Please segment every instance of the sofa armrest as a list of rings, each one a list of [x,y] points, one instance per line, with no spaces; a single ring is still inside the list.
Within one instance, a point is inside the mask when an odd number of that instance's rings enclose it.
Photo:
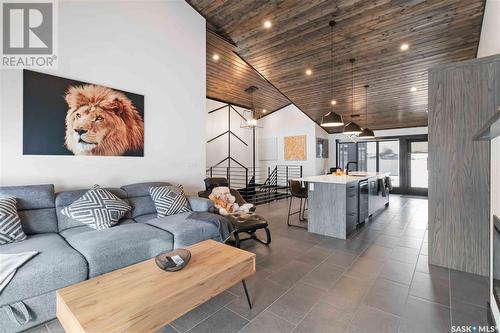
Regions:
[[[188,196],[188,200],[192,210],[196,212],[212,212],[214,211],[214,207],[213,202],[209,199],[193,196]]]

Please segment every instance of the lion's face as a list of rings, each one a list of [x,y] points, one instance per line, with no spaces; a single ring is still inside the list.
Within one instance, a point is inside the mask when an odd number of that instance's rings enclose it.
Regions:
[[[101,86],[87,85],[83,86],[70,88],[65,98],[69,107],[66,118],[66,136],[65,141],[66,147],[76,155],[123,155],[126,151],[143,149],[143,121],[129,99],[123,94]]]
[[[112,113],[106,111],[99,107],[84,106],[72,112],[68,117],[68,131],[67,136],[69,137],[67,141],[72,143],[72,150],[77,154],[90,154],[114,128],[111,124],[116,124],[116,120]]]

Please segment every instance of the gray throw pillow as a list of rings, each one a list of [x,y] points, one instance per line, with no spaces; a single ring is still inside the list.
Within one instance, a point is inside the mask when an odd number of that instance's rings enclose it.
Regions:
[[[8,244],[13,242],[25,240],[27,238],[26,235],[22,229],[21,221],[17,212],[16,199],[11,197],[0,197],[0,245]]]
[[[157,216],[161,217],[173,215],[185,212],[189,212],[192,211],[183,189],[181,185],[177,186],[166,186],[152,187],[149,189],[150,195],[155,205],[157,212]]]
[[[81,197],[68,206],[62,209],[61,213],[66,216],[87,225],[92,228],[100,230],[109,228],[118,223],[121,218],[131,210],[131,206],[126,202],[107,190],[99,188],[96,184],[92,189],[89,190]]]

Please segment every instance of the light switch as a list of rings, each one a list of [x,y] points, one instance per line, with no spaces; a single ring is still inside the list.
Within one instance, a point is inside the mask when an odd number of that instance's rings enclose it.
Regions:
[[[314,183],[309,183],[309,191],[314,191]]]

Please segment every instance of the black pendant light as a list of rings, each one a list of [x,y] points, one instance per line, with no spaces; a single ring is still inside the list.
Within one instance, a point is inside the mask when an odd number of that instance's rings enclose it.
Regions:
[[[343,126],[344,124],[342,116],[332,111],[323,116],[321,122],[321,126],[326,127],[332,127]],[[333,28],[336,23],[333,19],[329,24],[331,28],[331,36],[332,40],[331,45],[331,81],[332,107],[334,106],[333,99],[333,90],[334,86],[333,79],[334,61],[333,56]]]
[[[371,139],[375,137],[374,132],[370,129],[367,127],[365,127],[359,136],[359,138],[364,139]],[[368,121],[367,115],[368,103],[368,91],[369,85],[365,85],[365,126],[367,125]]]
[[[355,135],[355,136],[359,135],[362,131],[361,127],[357,124],[351,120],[344,128],[343,134],[348,135]],[[351,62],[352,82],[352,106],[351,119],[354,112],[354,64],[355,60],[356,59],[352,58],[348,60]]]

